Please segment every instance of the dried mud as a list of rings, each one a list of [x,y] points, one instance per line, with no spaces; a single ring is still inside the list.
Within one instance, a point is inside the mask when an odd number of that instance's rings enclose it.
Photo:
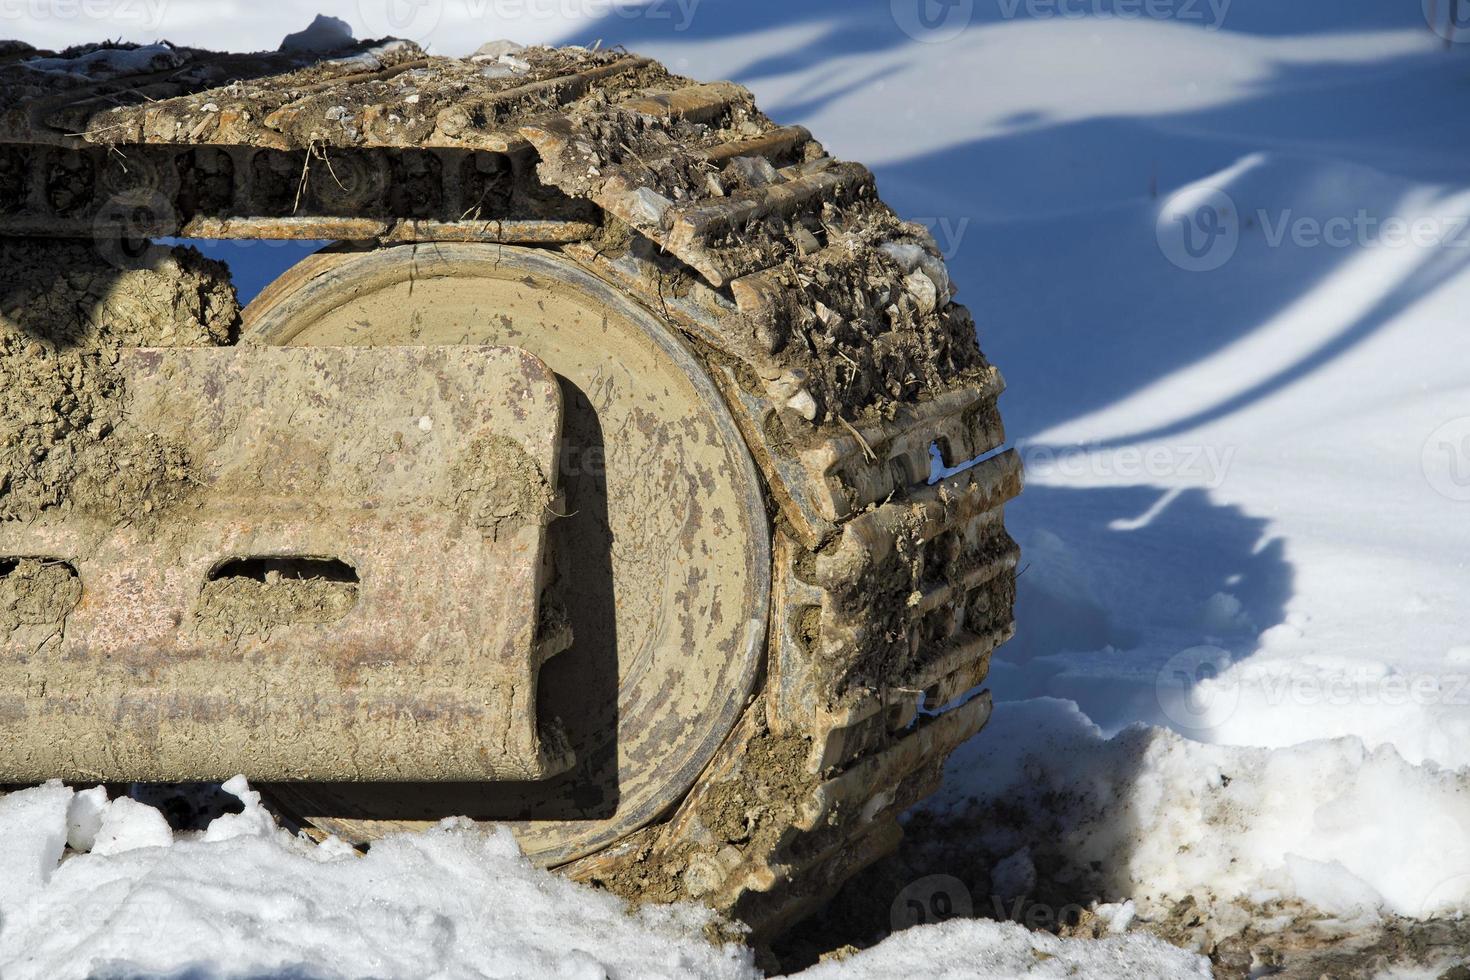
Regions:
[[[511,533],[525,525],[544,521],[553,496],[550,486],[536,463],[517,442],[503,435],[489,435],[475,441],[450,472],[454,498],[450,503],[465,513],[470,521],[492,539]]]
[[[754,857],[757,866],[767,860],[790,829],[802,801],[809,797],[817,779],[805,769],[811,746],[806,738],[794,736],[777,737],[762,729],[744,743],[734,766],[718,772],[698,787],[671,824],[647,829],[633,839],[637,860],[621,860],[609,874],[592,876],[593,881],[630,900],[662,903],[706,899],[729,882],[732,872]],[[673,825],[683,830],[670,840],[661,839]]]
[[[316,579],[294,579],[274,572],[264,580],[235,577],[208,582],[202,593],[195,617],[204,635],[232,640],[253,635],[268,637],[275,628],[296,624],[328,624],[341,620],[357,601],[359,589],[355,584]]]
[[[82,586],[73,569],[63,563],[32,559],[0,561],[0,635],[6,635],[23,626],[59,627],[81,598]]]
[[[179,447],[146,434],[119,432],[124,400],[124,382],[117,369],[117,348],[139,346],[214,346],[232,341],[240,312],[226,269],[189,248],[152,248],[121,266],[107,265],[87,244],[0,239],[0,389],[7,393],[0,411],[0,520],[30,519],[48,510],[64,507],[121,518],[143,518],[186,496],[193,482],[188,457]]]

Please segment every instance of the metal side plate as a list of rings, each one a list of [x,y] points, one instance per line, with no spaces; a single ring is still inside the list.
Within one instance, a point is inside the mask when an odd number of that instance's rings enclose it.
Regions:
[[[554,775],[572,764],[553,723],[536,719],[537,672],[550,650],[539,635],[546,526],[554,512],[562,406],[558,381],[542,361],[516,347],[140,349],[121,352],[115,426],[99,428],[78,458],[106,479],[80,471],[60,506],[0,529],[0,782],[52,778],[127,780],[222,779],[240,771],[262,780],[529,780]]]

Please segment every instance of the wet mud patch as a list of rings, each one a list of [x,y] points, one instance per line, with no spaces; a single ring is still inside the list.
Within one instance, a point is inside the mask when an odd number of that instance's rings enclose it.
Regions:
[[[649,828],[633,839],[638,859],[621,861],[609,874],[593,876],[593,881],[630,900],[664,903],[706,899],[730,882],[737,870],[754,859],[758,863],[768,860],[790,828],[800,804],[809,797],[818,779],[805,769],[811,746],[805,737],[772,735],[763,729],[748,740],[737,764],[718,773],[697,788],[696,793],[676,817],[673,826]],[[736,932],[726,936],[715,928],[721,939],[741,938]]]

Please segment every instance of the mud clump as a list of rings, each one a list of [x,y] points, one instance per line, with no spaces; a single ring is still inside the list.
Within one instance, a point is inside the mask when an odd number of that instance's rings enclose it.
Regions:
[[[504,534],[511,534],[524,525],[541,522],[549,511],[553,496],[550,486],[534,460],[513,440],[503,435],[489,435],[476,440],[451,470],[452,499],[450,503],[494,541]]]
[[[82,586],[74,570],[66,563],[32,559],[0,561],[0,634],[9,634],[23,626],[59,626],[81,599]]]
[[[218,346],[232,341],[240,313],[225,267],[188,248],[152,248],[121,266],[105,264],[87,243],[3,240],[0,244],[0,385],[6,396],[0,404],[0,520],[30,519],[49,509],[65,507],[118,517],[143,517],[181,499],[192,486],[190,462],[181,448],[149,434],[118,431],[123,420],[125,385],[118,368],[118,348],[140,346]]]
[[[740,877],[737,870],[771,863],[799,808],[808,800],[817,779],[805,769],[811,743],[802,736],[775,736],[762,729],[749,738],[736,763],[697,790],[671,825],[649,831],[636,845],[637,859],[620,863],[612,872],[593,879],[626,899],[664,903],[694,899],[708,901],[725,883]],[[715,926],[716,939],[729,939]]]
[[[40,239],[0,239],[0,330],[30,338],[56,348],[219,346],[233,342],[239,327],[239,304],[226,266],[189,247],[148,246],[138,257],[104,260],[89,243]]]
[[[263,580],[244,577],[222,578],[208,583],[202,593],[196,615],[200,630],[207,635],[233,640],[246,636],[268,637],[275,628],[297,624],[328,624],[341,620],[357,601],[359,590],[357,584],[316,578],[293,579],[272,571]]]

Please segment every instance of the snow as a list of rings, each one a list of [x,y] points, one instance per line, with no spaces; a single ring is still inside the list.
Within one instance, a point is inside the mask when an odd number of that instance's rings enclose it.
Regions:
[[[992,886],[1001,898],[1039,853],[1074,867],[1099,867],[1107,894],[1131,897],[1141,909],[1156,910],[1187,897],[1247,905],[1266,892],[1299,899],[1335,915],[1394,914],[1415,918],[1453,913],[1470,907],[1470,773],[1410,764],[1388,745],[1369,753],[1358,738],[1323,740],[1275,750],[1199,743],[1162,728],[1133,725],[1109,740],[1070,700],[1044,699],[999,704],[983,738],[970,741],[949,761],[944,789],[925,806],[934,813],[957,813],[976,803],[1008,817],[980,823],[977,842],[993,853],[1011,853],[992,873]]]
[[[1212,977],[1207,960],[1170,946],[1158,940],[1137,935],[1088,941],[1062,940],[1044,932],[1030,932],[1018,924],[965,920],[953,920],[928,927],[901,932],[878,946],[844,959],[823,963],[799,975],[806,980],[909,980],[917,975],[938,980],[979,980],[983,978],[1127,978],[1131,980],[1183,980]]]
[[[739,945],[711,946],[700,935],[709,913],[691,906],[630,912],[617,900],[530,866],[507,831],[486,832],[452,819],[430,832],[386,839],[364,856],[335,841],[321,847],[278,829],[243,780],[232,780],[228,788],[240,797],[245,811],[216,818],[202,834],[182,835],[158,847],[151,828],[163,819],[158,811],[125,797],[106,803],[96,849],[61,860],[71,809],[84,795],[54,784],[0,798],[0,920],[0,974],[9,978],[54,978],[105,974],[180,973],[204,964],[228,965],[231,975],[326,971],[333,976],[416,977],[614,976],[742,978],[756,976],[749,952]],[[116,845],[104,853],[101,844],[112,825]]]
[[[153,44],[132,48],[102,48],[74,57],[34,58],[23,62],[30,70],[94,81],[103,81],[125,74],[155,72],[179,67],[185,63],[185,57],[166,44]]]
[[[488,830],[451,818],[429,832],[389,836],[364,856],[332,838],[320,846],[280,830],[241,777],[225,785],[243,804],[243,812],[216,817],[202,833],[182,834],[158,847],[151,828],[164,819],[156,810],[126,797],[108,801],[98,788],[77,793],[56,783],[0,797],[0,975],[17,980],[113,975],[192,975],[213,964],[233,975],[294,975],[396,978],[520,977],[759,978],[752,953],[741,944],[712,945],[701,936],[711,913],[693,905],[628,909],[621,901],[532,866],[505,829]],[[1022,976],[1208,977],[1203,959],[1138,935],[1099,943],[1032,934],[1018,926],[966,921],[907,933],[834,967],[819,967],[802,976],[897,977],[922,943],[936,975],[1001,980]],[[91,853],[62,854],[69,830],[100,810],[101,829]],[[112,825],[117,844],[104,853],[101,845]]]
[[[1175,897],[1219,909],[1291,901],[1349,920],[1470,913],[1470,641],[1465,529],[1470,497],[1470,336],[1463,324],[1470,293],[1470,120],[1461,109],[1470,49],[1428,29],[1421,4],[1357,0],[1237,0],[1229,4],[1150,4],[1166,16],[1125,16],[1121,2],[950,4],[937,28],[897,1],[568,3],[478,4],[400,4],[341,1],[317,5],[361,37],[408,36],[441,53],[468,54],[489,38],[626,45],[698,78],[736,77],[780,123],[808,125],[834,154],[872,164],[886,200],[931,228],[991,357],[1008,377],[1007,425],[1028,466],[1028,489],[1007,515],[1024,552],[1016,639],[996,654],[990,678],[998,703],[992,725],[952,760],[935,814],[1010,804],[1029,819],[979,832],[1002,890],[1021,890],[1051,859],[1102,868],[1110,902],[1095,911],[1114,933]],[[750,961],[702,946],[691,911],[657,921],[623,915],[600,897],[523,867],[508,850],[452,825],[360,857],[313,854],[247,814],[165,847],[136,811],[47,787],[0,800],[5,879],[87,908],[108,957],[139,952],[113,934],[129,901],[160,901],[221,945],[149,946],[168,962],[320,963],[342,943],[379,952],[383,976],[414,959],[493,974],[487,963],[581,968],[556,950],[578,948],[606,969],[657,970],[676,949],[713,975],[752,976]],[[1128,933],[1103,952],[1037,936],[988,922],[911,928],[874,949],[815,968],[818,977],[1068,969],[1090,976],[1185,975],[1198,968]],[[269,49],[304,12],[279,0],[134,6],[107,34],[132,41]],[[246,299],[299,255],[302,247],[253,245],[235,253]],[[32,43],[55,46],[97,39],[96,23],[33,15],[15,26]],[[423,875],[428,892],[378,889],[359,867]],[[109,817],[121,852],[60,858],[63,842],[98,840]],[[487,902],[507,909],[493,938],[475,926]],[[567,938],[537,931],[554,894]],[[273,895],[305,918],[299,927],[266,916]],[[399,921],[454,934],[438,946]],[[218,882],[243,889],[237,915]]]

